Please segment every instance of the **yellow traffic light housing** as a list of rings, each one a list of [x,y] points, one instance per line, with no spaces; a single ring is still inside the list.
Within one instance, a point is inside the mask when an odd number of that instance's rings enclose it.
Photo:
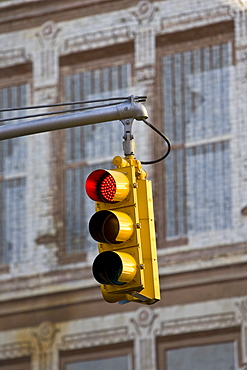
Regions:
[[[101,289],[104,299],[109,302],[134,301],[146,304],[152,304],[160,299],[160,295],[154,221],[151,182],[146,179],[146,172],[142,170],[141,163],[131,156],[127,158],[115,157],[113,161],[117,168],[112,170],[96,170],[89,175],[86,181],[86,191],[89,197],[96,202],[96,212],[92,217],[89,223],[89,230],[91,235],[98,243],[99,254],[93,264],[93,274],[95,278],[101,285]]]

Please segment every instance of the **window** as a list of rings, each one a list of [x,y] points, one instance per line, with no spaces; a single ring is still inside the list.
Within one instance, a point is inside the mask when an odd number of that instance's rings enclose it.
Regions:
[[[0,141],[0,201],[1,205],[0,210],[0,265],[8,264],[14,258],[14,262],[18,263],[21,259],[21,254],[27,243],[26,238],[26,155],[26,138],[16,138],[11,140]],[[27,105],[27,100],[28,84],[20,84],[15,86],[0,88],[0,107],[3,109],[14,107],[18,107]],[[14,113],[10,111],[8,112],[0,112],[1,119],[9,118],[16,115],[16,110]],[[18,115],[24,114],[24,111],[19,111]],[[6,124],[11,124],[12,120],[10,123],[6,122]]]
[[[64,244],[63,249],[67,256],[77,255],[79,253],[85,253],[95,248],[95,244],[89,234],[88,229],[88,222],[94,211],[94,203],[87,197],[84,189],[85,179],[90,172],[97,168],[113,168],[111,162],[114,156],[123,154],[122,145],[123,128],[121,122],[110,122],[81,127],[78,127],[65,130],[64,135],[63,180],[64,187],[63,194],[63,199],[65,199],[63,212],[64,228]],[[89,65],[82,70],[72,74],[68,72],[64,77],[64,101],[79,101],[115,97],[124,97],[130,94],[129,89],[132,79],[131,63],[126,61],[116,61],[112,64],[108,63],[105,65]]]
[[[93,346],[85,348],[69,351],[60,351],[60,370],[114,370],[116,369],[121,370],[133,370],[133,342],[125,342],[119,343],[99,346]]]
[[[130,359],[126,356],[122,356],[120,357],[116,357],[101,359],[91,360],[72,363],[68,364],[65,366],[65,370],[99,370],[97,369],[104,370],[116,370],[114,369],[123,370],[131,370],[131,368]]]
[[[161,56],[163,121],[163,128],[172,143],[172,151],[164,163],[165,211],[165,219],[166,239],[176,239],[203,232],[226,229],[232,227],[231,206],[231,175],[230,144],[231,126],[229,109],[231,100],[230,95],[230,77],[232,62],[232,42],[228,41],[204,47],[194,47],[190,49],[171,53]]]
[[[231,328],[219,330],[199,332],[201,331],[166,336],[157,338],[157,354],[158,370],[214,370],[237,370],[242,363],[241,348],[241,334],[238,328]]]
[[[228,343],[224,343],[189,347],[179,348],[168,350],[166,355],[167,363],[166,370],[191,370],[195,369],[206,370],[233,370],[237,369],[235,360],[234,355],[234,345],[233,341]]]

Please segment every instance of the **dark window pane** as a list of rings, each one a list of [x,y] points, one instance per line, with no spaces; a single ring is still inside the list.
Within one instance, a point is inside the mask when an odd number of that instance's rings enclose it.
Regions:
[[[231,42],[215,46],[163,56],[163,94],[164,116],[164,128],[167,135],[171,140],[173,149],[170,155],[165,161],[165,184],[166,202],[165,206],[166,216],[166,234],[168,238],[180,237],[188,233],[197,233],[209,230],[217,230],[231,227],[231,206],[230,149],[229,142],[222,139],[222,135],[230,135],[230,116],[229,112],[230,98],[229,87],[231,68]],[[214,140],[214,143],[206,145],[205,142]]]
[[[86,361],[79,362],[66,365],[66,370],[119,370],[132,370],[129,357],[125,356],[120,356],[122,357],[117,357],[102,359]]]
[[[0,200],[1,204],[0,215],[0,263],[9,263],[11,257],[15,259],[14,263],[18,263],[21,259],[21,253],[26,246],[26,159],[27,155],[26,144],[26,137],[22,138],[16,138],[0,142],[0,154],[1,158],[0,165]],[[0,108],[24,107],[27,103],[27,94],[28,86],[25,84],[0,89]],[[25,110],[9,112],[0,112],[0,117],[5,119],[17,116],[25,115]],[[2,124],[13,124],[17,121],[7,121]]]
[[[96,168],[114,168],[110,161],[116,155],[122,155],[122,146],[123,126],[120,121],[116,121],[80,127],[73,128],[66,130],[66,140],[65,144],[66,152],[66,161],[65,178],[66,200],[65,214],[66,228],[66,249],[68,253],[90,250],[95,247],[95,243],[90,236],[88,232],[88,222],[91,216],[94,212],[94,202],[89,199],[85,192],[84,186],[87,175]],[[131,81],[131,65],[127,63],[120,65],[87,71],[65,77],[65,96],[67,101],[74,101],[116,97],[129,95],[128,91]]]
[[[231,341],[228,343],[216,344],[200,346],[181,348],[170,350],[168,350],[166,354],[167,362],[166,370],[217,370],[235,370],[234,345]]]

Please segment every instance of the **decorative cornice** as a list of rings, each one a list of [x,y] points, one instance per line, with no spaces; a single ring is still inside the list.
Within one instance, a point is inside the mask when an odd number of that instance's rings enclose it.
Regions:
[[[19,64],[23,64],[28,62],[31,61],[31,57],[26,54],[26,50],[23,48],[15,48],[17,49],[13,49],[5,50],[0,52],[0,68],[4,68],[13,66]]]
[[[159,336],[175,335],[179,334],[211,330],[216,329],[220,329],[239,326],[239,321],[236,317],[235,313],[225,313],[223,314],[218,314],[203,316],[192,317],[175,320],[167,321],[162,321],[160,328],[157,332],[158,337]]]
[[[11,359],[24,357],[31,356],[32,352],[32,349],[31,342],[25,341],[21,341],[23,342],[18,342],[5,344],[1,346],[0,347],[0,360]]]
[[[60,350],[68,350],[86,348],[103,345],[107,345],[129,341],[134,339],[133,338],[129,331],[127,327],[118,327],[118,328],[106,330],[93,331],[81,333],[77,333],[69,335],[62,336],[60,347],[59,345]]]
[[[196,11],[180,14],[176,16],[166,17],[162,18],[161,23],[161,33],[170,33],[176,31],[182,30],[189,29],[202,26],[231,20],[233,18],[230,6],[225,5],[211,9],[199,11]]]
[[[40,275],[32,275],[27,277],[23,277],[15,278],[7,280],[2,280],[0,291],[1,294],[24,290],[28,289],[30,294],[30,291],[37,289],[42,289],[47,287],[47,286],[51,287],[55,285],[63,285],[67,283],[76,282],[92,278],[92,273],[90,267],[86,268],[78,268],[63,270],[59,270],[48,273],[43,274],[41,280]]]
[[[66,55],[72,53],[103,47],[109,46],[115,44],[127,42],[134,37],[133,33],[130,28],[131,27],[125,26],[118,27],[105,29],[99,31],[86,33],[81,35],[67,38],[64,43],[63,54]]]
[[[159,255],[159,265],[162,266],[162,265],[167,266],[176,264],[193,263],[199,260],[201,262],[205,260],[206,261],[214,260],[218,258],[234,255],[234,256],[239,255],[246,255],[247,251],[247,242],[242,243],[225,245],[221,246],[217,246],[206,248],[200,248],[198,249],[179,252],[166,254],[167,255]]]

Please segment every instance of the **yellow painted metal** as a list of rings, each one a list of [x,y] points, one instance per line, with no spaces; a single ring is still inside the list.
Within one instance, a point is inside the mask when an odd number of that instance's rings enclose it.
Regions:
[[[118,279],[118,281],[126,283],[133,281],[137,271],[136,261],[129,253],[114,251],[120,258],[122,263],[122,270],[121,274]]]
[[[116,185],[116,191],[113,200],[114,202],[118,202],[123,200],[128,196],[129,190],[129,181],[126,175],[123,173],[119,171],[111,170],[107,170],[108,173],[114,178]]]
[[[115,172],[120,172],[128,178],[129,184],[129,192],[125,199],[116,203],[108,204],[100,202],[96,203],[96,211],[107,210],[113,213],[119,221],[119,234],[116,238],[120,243],[116,244],[98,243],[99,253],[106,251],[112,251],[132,256],[135,262],[136,270],[135,276],[131,280],[125,281],[128,268],[119,281],[127,283],[120,285],[101,285],[101,289],[104,299],[108,302],[116,302],[124,300],[142,303],[149,305],[154,303],[160,300],[160,292],[156,244],[152,191],[151,181],[146,179],[147,173],[143,170],[139,161],[131,156],[126,158],[116,157],[112,161],[118,167],[114,170],[111,170],[111,174]],[[127,226],[128,222],[125,216],[120,218],[119,213],[123,213],[131,218],[132,226],[132,235],[127,239],[126,235],[129,235],[130,226]],[[133,268],[127,263],[131,272]]]
[[[150,304],[154,303],[160,299],[160,287],[159,280],[158,265],[156,243],[155,227],[154,220],[153,200],[152,191],[152,185],[150,180],[141,180],[137,180],[138,186],[138,195],[139,217],[140,222],[141,226],[141,239],[142,253],[144,266],[144,270],[145,288],[141,292],[141,297],[137,295],[134,296],[140,299],[143,299],[143,296],[147,298],[147,302]]]
[[[133,232],[134,227],[133,226],[133,221],[128,214],[124,213],[125,212],[114,211],[110,211],[110,215],[107,218],[104,223],[104,233],[107,234],[113,229],[117,228],[116,232],[116,236],[115,240],[119,242],[123,242],[128,240],[131,236]]]

